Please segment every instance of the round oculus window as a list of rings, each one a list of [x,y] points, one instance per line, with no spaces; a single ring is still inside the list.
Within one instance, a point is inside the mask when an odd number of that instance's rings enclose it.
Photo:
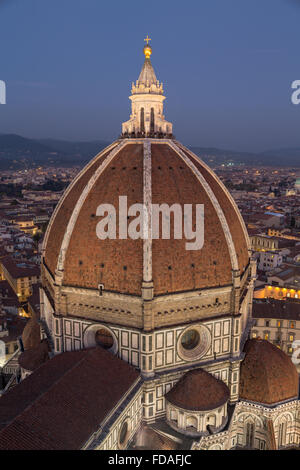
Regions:
[[[200,336],[198,331],[192,329],[187,331],[182,335],[181,342],[183,349],[188,351],[192,350],[196,347],[197,347],[200,341]]]
[[[114,343],[113,337],[111,333],[106,329],[104,328],[100,328],[102,329],[97,330],[95,334],[95,341],[98,346],[100,346],[105,349],[111,349]]]
[[[183,330],[178,339],[177,346],[177,350],[179,355],[183,360],[188,361],[194,361],[200,358],[205,355],[209,348],[211,343],[211,335],[209,330],[206,326],[202,325],[197,325]]]
[[[123,422],[123,423],[120,430],[118,439],[119,443],[119,448],[123,449],[125,448],[128,441],[129,435],[129,429],[128,420],[127,420]]]

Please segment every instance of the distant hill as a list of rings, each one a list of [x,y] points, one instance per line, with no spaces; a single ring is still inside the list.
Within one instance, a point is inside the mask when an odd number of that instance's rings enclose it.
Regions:
[[[97,141],[82,141],[76,142],[60,140],[50,139],[42,139],[38,141],[44,145],[63,153],[63,154],[68,155],[76,156],[79,158],[88,158],[99,153],[99,149],[105,148],[109,143],[101,140]]]
[[[15,134],[2,134],[0,137],[0,155],[3,155],[15,157],[20,153],[35,156],[41,153],[47,153],[52,151],[50,148],[36,140],[25,138]]]
[[[71,166],[83,164],[109,144],[103,141],[85,142],[72,142],[49,139],[42,139],[40,140],[25,138],[15,134],[0,134],[0,169],[6,169],[10,168],[15,169],[40,165],[50,165],[48,166],[60,165]]]
[[[0,169],[6,169],[10,168],[14,169],[38,166],[39,165],[60,166],[66,166],[83,165],[110,143],[102,140],[94,141],[80,141],[76,142],[52,139],[30,139],[14,134],[0,134]],[[232,163],[236,165],[243,164],[247,165],[300,167],[300,148],[294,148],[271,150],[260,153],[240,152],[216,148],[196,147],[191,147],[191,150],[198,155],[211,166]]]

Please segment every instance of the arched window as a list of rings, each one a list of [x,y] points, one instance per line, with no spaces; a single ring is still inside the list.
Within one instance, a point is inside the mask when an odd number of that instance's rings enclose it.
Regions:
[[[281,422],[279,426],[279,433],[278,442],[279,446],[284,446],[286,443],[286,439],[287,423],[285,422]]]
[[[210,415],[207,420],[207,425],[215,427],[216,425],[216,415]]]
[[[193,430],[197,430],[198,424],[197,418],[193,416],[189,416],[188,418],[187,416],[186,425],[187,429],[190,428],[195,429]]]
[[[170,413],[170,417],[171,421],[175,422],[176,423],[177,423],[178,415],[177,411],[175,410],[171,410]]]
[[[126,419],[121,426],[118,437],[118,446],[121,450],[122,449],[126,448],[130,434],[130,424],[128,419]]]
[[[150,132],[153,133],[154,133],[155,128],[154,115],[154,108],[151,108],[150,124]]]
[[[144,116],[144,108],[141,108],[140,115],[140,131],[143,132],[145,131]]]
[[[254,424],[248,422],[246,425],[246,446],[250,448],[253,448],[254,438]]]
[[[102,347],[105,349],[110,349],[113,345],[113,338],[110,332],[107,330],[103,328],[100,328],[95,334],[95,341],[97,345]]]

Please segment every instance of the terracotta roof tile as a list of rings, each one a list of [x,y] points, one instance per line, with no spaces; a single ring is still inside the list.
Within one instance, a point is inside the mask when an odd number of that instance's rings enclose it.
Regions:
[[[226,384],[203,369],[196,369],[188,372],[182,377],[166,395],[166,400],[176,406],[185,410],[201,411],[212,410],[224,405],[228,401],[230,394],[229,390]]]
[[[295,366],[287,355],[273,344],[265,340],[257,339],[252,339],[247,341],[245,348],[246,356],[241,364],[240,377],[240,398],[269,405],[298,397],[299,385],[299,377]]]
[[[128,207],[134,203],[143,203],[143,144],[130,141],[120,150],[92,187],[79,212],[65,257],[63,284],[73,286],[92,288],[98,288],[99,283],[104,284],[104,290],[141,295],[143,268],[143,240],[123,240],[115,239],[98,240],[95,227],[100,219],[94,216],[100,203],[108,203],[118,208],[120,196],[126,195],[128,199]],[[205,218],[204,247],[199,250],[186,250],[186,239],[177,240],[171,235],[171,240],[153,239],[152,254],[154,295],[227,285],[232,284],[232,266],[224,231],[217,213],[204,188],[192,171],[168,143],[151,143],[152,176],[152,204],[204,204]],[[45,252],[45,262],[54,276],[58,255],[67,223],[83,190],[99,163],[97,158],[93,165],[82,174],[65,198],[53,220]],[[212,190],[222,208],[232,235],[240,269],[244,270],[249,261],[248,249],[242,226],[235,209],[225,191],[202,164],[200,160],[196,161],[186,150]]]
[[[279,319],[296,320],[300,320],[300,301],[281,300],[277,300],[269,298],[269,299],[254,301],[253,303],[252,318],[272,318]]]
[[[0,432],[0,449],[12,450],[59,449],[73,450],[80,449],[94,432],[98,430],[102,421],[123,397],[132,385],[137,381],[139,374],[134,368],[110,353],[99,347],[86,350],[63,353],[48,361],[20,383],[0,398],[0,421],[2,428]]]

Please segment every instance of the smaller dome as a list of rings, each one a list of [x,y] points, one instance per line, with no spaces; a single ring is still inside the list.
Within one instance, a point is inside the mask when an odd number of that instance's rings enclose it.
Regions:
[[[38,346],[33,349],[27,350],[20,354],[18,361],[20,366],[27,371],[33,371],[36,369],[49,359],[49,346],[47,340],[43,340]]]
[[[167,401],[176,406],[185,410],[204,411],[213,410],[223,405],[228,401],[230,394],[228,388],[224,382],[216,378],[209,373],[202,369],[198,369],[187,372],[166,395]]]
[[[247,341],[244,350],[246,354],[241,366],[240,373],[240,398],[255,402],[269,405],[292,399],[298,398],[299,382],[299,377],[295,366],[287,355],[273,344],[265,340],[259,339],[252,339]]]
[[[40,343],[41,339],[40,326],[35,316],[32,316],[32,317],[27,323],[23,331],[22,336],[22,340],[25,352],[27,350],[28,350],[36,348]]]

